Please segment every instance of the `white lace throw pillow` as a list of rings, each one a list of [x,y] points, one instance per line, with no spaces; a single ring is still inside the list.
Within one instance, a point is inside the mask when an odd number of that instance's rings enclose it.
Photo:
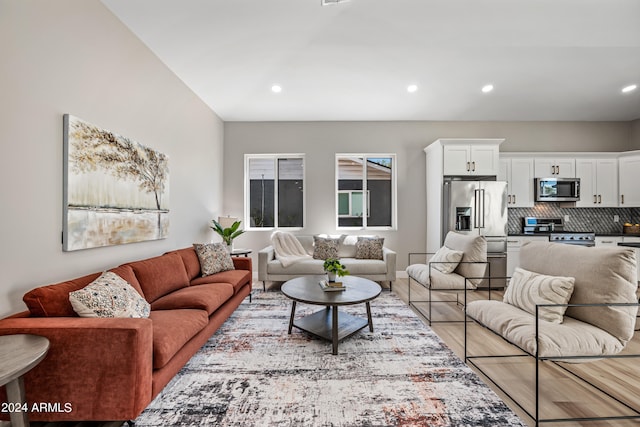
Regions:
[[[149,317],[150,309],[149,303],[125,280],[113,272],[104,272],[101,276],[82,289],[69,293],[69,300],[75,312],[81,317],[106,317],[143,318]]]

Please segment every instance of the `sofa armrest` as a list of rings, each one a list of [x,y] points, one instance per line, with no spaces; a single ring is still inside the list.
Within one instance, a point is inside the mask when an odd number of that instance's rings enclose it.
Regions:
[[[273,246],[268,246],[258,252],[258,280],[262,281],[267,280],[268,274],[267,270],[267,266],[269,262],[275,259],[275,252]]]
[[[237,257],[233,256],[232,259],[234,266],[235,270],[246,270],[251,272],[252,270],[252,259],[249,257]]]
[[[96,420],[122,420],[135,419],[151,400],[152,386],[152,323],[151,319],[48,317],[37,318],[25,317],[21,318],[8,318],[0,321],[0,335],[17,334],[32,334],[47,337],[51,344],[46,358],[24,376],[27,402],[61,403],[63,409],[58,412],[31,412],[29,416],[32,421]],[[4,390],[0,390],[0,399],[6,401]]]
[[[397,256],[396,252],[386,247],[383,247],[383,260],[385,261],[386,267],[387,280],[392,281],[396,280],[396,260]]]

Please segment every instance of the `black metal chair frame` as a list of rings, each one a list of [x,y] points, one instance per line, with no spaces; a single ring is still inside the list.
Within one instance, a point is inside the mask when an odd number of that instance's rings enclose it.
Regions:
[[[465,306],[466,304],[466,289],[445,289],[433,288],[431,281],[431,276],[432,264],[447,264],[450,262],[428,262],[429,274],[429,286],[423,284],[409,274],[408,275],[408,304],[420,313],[427,321],[430,327],[434,323],[460,323],[466,320],[432,320],[432,304],[439,303],[447,304],[454,303],[458,306],[462,305],[459,297],[461,292],[465,291]],[[412,280],[428,290],[428,300],[411,300],[411,284]],[[465,278],[465,288],[467,287],[467,279],[488,279],[489,286],[488,290],[490,299],[491,292],[490,263],[487,261],[464,261],[460,264],[486,264],[488,277],[475,277]],[[432,295],[432,291],[454,293],[456,294],[456,300],[439,300],[433,301]],[[411,255],[434,255],[434,253],[422,252],[410,252],[408,255],[408,265],[411,265]],[[428,313],[425,313],[423,309],[416,305],[416,303],[428,303]]]
[[[574,355],[572,356],[550,357],[541,356],[538,352],[539,346],[539,308],[544,307],[630,307],[634,306],[639,307],[640,303],[605,303],[583,304],[541,304],[536,306],[535,315],[535,329],[536,353],[532,354],[467,314],[466,297],[465,291],[464,350],[464,362],[473,367],[487,378],[524,412],[535,421],[535,427],[543,423],[578,422],[640,419],[640,408],[635,408],[600,387],[562,364],[562,361],[573,360],[584,360],[640,358],[640,354],[626,354],[587,356]],[[592,417],[558,418],[540,419],[540,367],[542,362],[548,362],[559,368],[632,411],[635,415]],[[535,359],[535,408],[533,414],[519,402],[501,385],[476,363],[474,359],[505,358],[511,357],[531,357]],[[522,353],[514,354],[469,355],[467,336],[469,319],[496,335],[506,342],[518,349]]]

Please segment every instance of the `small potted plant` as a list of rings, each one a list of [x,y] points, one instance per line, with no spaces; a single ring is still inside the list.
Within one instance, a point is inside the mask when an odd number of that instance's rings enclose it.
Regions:
[[[329,282],[335,282],[336,277],[342,277],[349,274],[349,270],[346,270],[346,266],[342,264],[338,259],[333,258],[329,258],[324,261],[323,267],[325,272],[326,270],[328,277]]]
[[[227,249],[228,249],[230,253],[233,249],[233,240],[237,237],[244,233],[244,230],[240,230],[238,229],[242,221],[236,221],[229,227],[223,228],[220,223],[215,220],[212,220],[213,224],[214,225],[209,227],[214,230],[218,234],[222,237],[223,242],[227,245]]]

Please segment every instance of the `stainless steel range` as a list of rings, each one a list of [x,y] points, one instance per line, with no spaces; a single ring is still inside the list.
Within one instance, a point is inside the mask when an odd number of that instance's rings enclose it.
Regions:
[[[550,233],[549,238],[549,242],[569,244],[584,246],[595,246],[595,232],[562,232],[560,233]]]

